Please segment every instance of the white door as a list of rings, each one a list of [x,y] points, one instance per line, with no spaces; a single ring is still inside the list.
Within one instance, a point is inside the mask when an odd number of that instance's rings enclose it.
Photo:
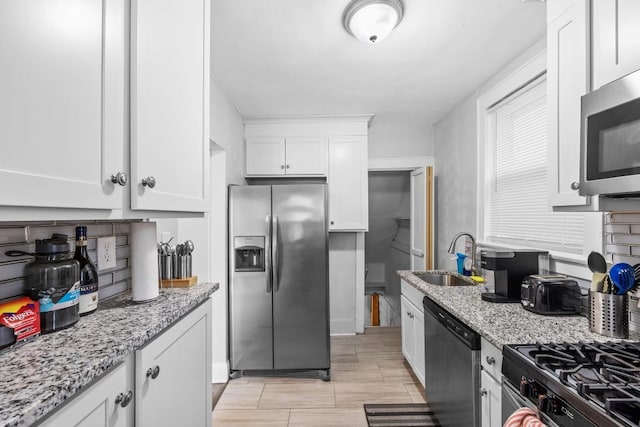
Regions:
[[[410,251],[410,265],[411,270],[423,270],[432,268],[432,240],[431,231],[432,227],[431,200],[432,200],[431,181],[432,167],[423,167],[415,170],[411,173],[411,194]]]
[[[110,176],[123,171],[125,91],[124,87],[125,69],[125,4],[124,0],[104,2],[100,0],[73,1],[69,0],[44,0],[18,1],[0,2],[0,56],[3,60],[0,69],[0,179],[5,185],[0,186],[0,205],[77,208],[117,209],[122,207],[122,186],[110,182]]]
[[[206,212],[209,144],[209,0],[133,0],[131,6],[131,209]]]

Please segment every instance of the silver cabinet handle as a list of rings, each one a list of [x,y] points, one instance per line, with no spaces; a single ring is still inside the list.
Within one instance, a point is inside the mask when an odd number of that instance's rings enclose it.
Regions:
[[[149,176],[149,177],[144,178],[141,180],[141,184],[150,188],[154,188],[156,184],[156,180],[153,176]]]
[[[157,365],[152,368],[149,368],[146,373],[146,377],[148,378],[151,377],[151,379],[156,379],[159,375],[160,369],[158,365]]]
[[[133,398],[133,391],[129,391],[125,394],[121,393],[116,397],[115,401],[116,405],[120,405],[123,409],[124,408],[129,405]]]
[[[572,182],[570,186],[571,189],[574,190],[578,190],[580,186],[581,185],[577,182]]]
[[[495,363],[495,358],[491,356],[486,356],[486,362],[490,365],[496,364]]]
[[[486,396],[488,393],[486,389],[484,388],[482,388],[480,393],[482,397],[483,396]]]
[[[121,186],[126,186],[126,185],[128,181],[128,177],[126,173],[124,172],[119,172],[116,174],[112,174],[110,178],[112,183],[117,184]]]

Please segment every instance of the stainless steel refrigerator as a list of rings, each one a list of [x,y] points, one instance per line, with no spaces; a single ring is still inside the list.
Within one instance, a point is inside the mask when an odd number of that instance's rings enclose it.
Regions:
[[[330,370],[328,256],[326,185],[320,184],[298,185],[258,185],[229,187],[229,317],[230,339],[229,345],[231,377],[237,377],[245,371],[294,371],[317,370],[320,377],[328,381]]]

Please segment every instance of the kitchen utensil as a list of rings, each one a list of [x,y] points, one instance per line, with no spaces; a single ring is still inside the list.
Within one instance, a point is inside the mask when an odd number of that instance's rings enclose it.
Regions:
[[[186,240],[184,243],[185,256],[191,254],[194,250],[194,244],[192,240]]]
[[[606,273],[604,272],[593,272],[591,286],[590,290],[593,292],[602,292],[603,288],[603,284]]]
[[[609,295],[597,292],[592,292],[589,297],[590,299],[590,308],[589,325],[591,331],[601,335],[617,338],[628,338],[629,334],[628,313],[628,303],[629,299],[627,295]]]
[[[605,274],[603,281],[602,291],[601,292],[606,294],[611,292],[612,286],[613,288],[609,274]]]
[[[634,270],[632,266],[626,263],[617,263],[612,266],[609,272],[610,277],[613,284],[615,288],[613,291],[614,294],[622,295],[629,291],[633,287],[635,283],[635,275]]]
[[[592,251],[588,257],[588,265],[590,269],[593,273],[607,273],[607,264],[605,258],[599,252]]]

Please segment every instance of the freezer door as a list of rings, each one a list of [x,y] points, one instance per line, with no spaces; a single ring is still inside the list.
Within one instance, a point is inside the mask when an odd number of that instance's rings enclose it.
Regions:
[[[274,234],[272,242],[274,265],[273,300],[274,337],[274,369],[330,369],[329,332],[328,265],[328,240],[326,218],[326,185],[314,185],[289,185],[272,187],[273,226]]]
[[[272,296],[268,264],[270,259],[266,253],[265,271],[236,271],[236,258],[235,247],[243,244],[238,242],[264,239],[266,252],[269,252],[269,234],[271,215],[271,186],[229,186],[229,296],[230,364],[232,370],[273,369],[272,320]]]

